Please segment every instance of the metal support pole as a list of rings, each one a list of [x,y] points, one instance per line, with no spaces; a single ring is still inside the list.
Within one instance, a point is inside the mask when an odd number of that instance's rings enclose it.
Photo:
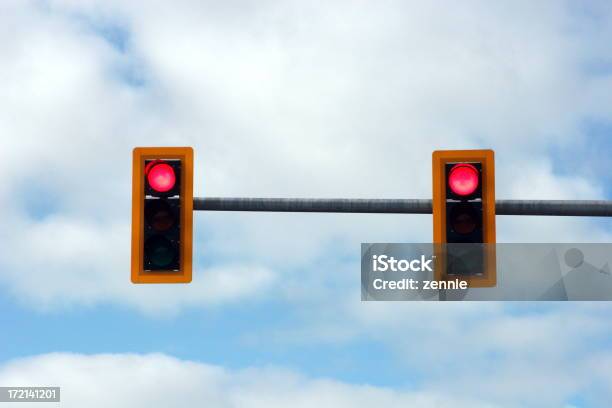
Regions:
[[[612,216],[612,200],[530,200],[496,200],[496,213],[500,215],[536,215],[573,216],[583,216],[606,217]]]
[[[432,200],[426,199],[314,199],[292,198],[226,198],[208,197],[206,198],[194,198],[194,211],[242,211],[265,212],[314,212],[337,213],[384,213],[407,214],[432,214]],[[612,217],[612,200],[605,201],[587,200],[496,200],[496,214],[501,215],[575,216]]]

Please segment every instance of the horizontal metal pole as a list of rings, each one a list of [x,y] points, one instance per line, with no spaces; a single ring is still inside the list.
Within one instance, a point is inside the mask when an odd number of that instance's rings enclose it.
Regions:
[[[496,213],[500,215],[512,215],[577,216],[612,217],[612,200],[496,200]]]
[[[315,212],[338,213],[385,213],[408,214],[432,214],[432,200],[428,199],[314,199],[292,198],[224,198],[208,197],[206,198],[194,198],[194,211],[240,211],[263,212]],[[496,200],[496,214],[501,215],[530,215],[553,216],[583,216],[608,217],[612,216],[612,201],[578,200]]]
[[[404,213],[431,214],[431,200],[422,199],[312,199],[290,198],[194,198],[194,210],[217,211],[261,211],[284,212],[319,212],[342,213]]]

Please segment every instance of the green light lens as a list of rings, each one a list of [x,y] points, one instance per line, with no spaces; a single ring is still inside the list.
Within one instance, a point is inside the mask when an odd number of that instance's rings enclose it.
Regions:
[[[177,256],[177,251],[175,247],[167,238],[160,236],[154,236],[146,241],[145,245],[149,260],[153,267],[158,268],[164,268],[168,267],[173,263]]]

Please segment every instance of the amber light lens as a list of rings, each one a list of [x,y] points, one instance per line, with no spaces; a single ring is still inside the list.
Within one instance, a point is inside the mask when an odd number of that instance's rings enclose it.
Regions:
[[[145,216],[148,224],[152,226],[153,229],[160,232],[167,231],[175,225],[177,221],[171,207],[167,201],[159,199],[161,200],[152,200],[148,202],[145,211]]]
[[[478,215],[474,208],[467,204],[463,204],[456,207],[451,211],[450,220],[451,226],[454,231],[459,234],[465,235],[470,234],[475,231],[478,226]]]

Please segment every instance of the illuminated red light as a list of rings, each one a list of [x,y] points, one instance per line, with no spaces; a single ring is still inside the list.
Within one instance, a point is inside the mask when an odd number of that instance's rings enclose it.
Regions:
[[[478,187],[479,183],[479,174],[477,169],[473,165],[466,163],[462,163],[454,166],[451,170],[448,179],[449,186],[452,192],[460,196],[468,196],[474,193]]]
[[[158,192],[163,193],[170,191],[174,186],[176,182],[176,178],[174,170],[171,166],[162,162],[153,164],[147,171],[147,178],[148,182],[152,189]]]

